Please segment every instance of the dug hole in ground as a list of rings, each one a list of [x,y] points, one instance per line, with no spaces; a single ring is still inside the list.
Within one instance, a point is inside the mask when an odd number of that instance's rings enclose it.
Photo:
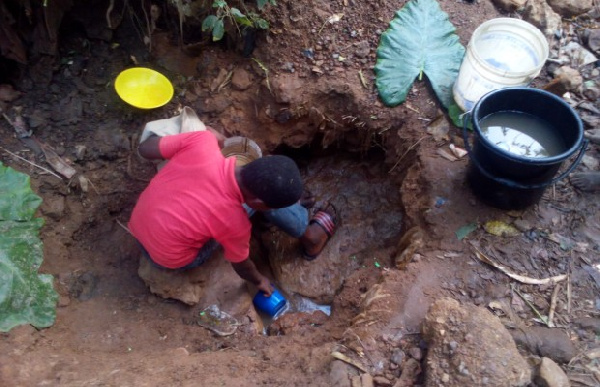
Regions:
[[[25,324],[0,335],[0,380],[2,385],[104,385],[341,386],[598,385],[598,248],[600,232],[598,194],[576,191],[567,178],[548,188],[539,203],[521,211],[502,211],[482,204],[466,183],[468,157],[455,155],[449,145],[465,148],[459,131],[445,115],[427,81],[415,81],[404,102],[391,109],[380,101],[373,71],[380,37],[404,2],[282,1],[262,11],[270,30],[258,31],[251,57],[243,57],[244,41],[235,34],[216,45],[185,24],[181,34],[177,9],[163,4],[150,37],[139,5],[114,1],[114,28],[107,28],[107,1],[42,8],[34,3],[32,15],[46,15],[46,24],[12,22],[15,41],[33,36],[23,64],[2,54],[3,86],[2,111],[12,122],[20,114],[39,141],[49,145],[85,179],[60,179],[16,157],[50,168],[45,159],[17,137],[9,121],[0,120],[1,163],[30,176],[32,189],[42,197],[44,260],[40,272],[53,275],[59,298],[54,325],[40,330]],[[145,122],[178,115],[183,105],[192,107],[204,122],[229,136],[244,136],[255,140],[265,154],[285,154],[295,159],[319,206],[332,201],[340,213],[341,225],[321,256],[311,263],[301,260],[296,242],[256,219],[251,257],[297,308],[315,308],[314,313],[290,310],[271,323],[254,310],[251,290],[219,256],[194,275],[153,278],[146,273],[136,242],[124,229],[137,198],[155,173],[155,166],[137,157],[136,144]],[[174,98],[163,107],[146,111],[134,108],[120,100],[113,87],[114,78],[124,69],[137,65],[154,68],[167,76],[176,88]],[[551,15],[548,3],[530,0],[517,11],[483,0],[476,2],[439,1],[465,48],[473,31],[484,21],[499,17],[526,18],[539,8]],[[551,58],[531,87],[552,84],[564,46],[579,40],[581,29],[598,29],[592,5],[573,22],[550,19],[562,31],[560,40],[549,34]],[[593,63],[567,63],[581,75],[585,84],[568,92],[588,131],[599,123]],[[202,325],[201,312],[213,305],[235,318],[235,329],[223,337]],[[578,171],[597,170],[598,147],[591,144]],[[9,2],[2,15],[25,15],[25,10]]]

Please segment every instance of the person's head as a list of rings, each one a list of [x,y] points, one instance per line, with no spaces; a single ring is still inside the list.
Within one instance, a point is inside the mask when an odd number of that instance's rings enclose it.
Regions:
[[[294,161],[288,157],[277,155],[266,156],[253,161],[241,168],[240,173],[240,180],[246,201],[246,204],[253,208],[261,210],[268,208],[280,208],[287,207],[295,203],[300,199],[303,189],[303,185],[300,173]]]

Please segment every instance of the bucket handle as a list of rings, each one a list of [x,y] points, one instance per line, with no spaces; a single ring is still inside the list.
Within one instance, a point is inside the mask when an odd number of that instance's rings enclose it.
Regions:
[[[582,142],[581,148],[576,158],[566,171],[565,171],[558,176],[547,182],[536,184],[532,184],[526,185],[512,180],[494,176],[484,169],[484,168],[472,155],[472,150],[468,139],[467,130],[467,125],[471,118],[471,112],[466,112],[463,117],[462,133],[465,146],[471,160],[481,173],[487,178],[508,186],[512,188],[527,189],[533,189],[544,188],[555,183],[569,175],[580,162],[584,154],[588,144],[588,140],[584,139]]]

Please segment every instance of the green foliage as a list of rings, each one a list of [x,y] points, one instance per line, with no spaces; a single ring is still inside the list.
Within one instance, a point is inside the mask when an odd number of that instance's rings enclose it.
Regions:
[[[267,4],[276,5],[276,1],[274,0],[257,0],[257,5],[259,10],[262,10]]]
[[[396,106],[404,101],[414,81],[418,77],[421,81],[423,73],[427,76],[434,91],[443,106],[447,108],[453,104],[452,87],[456,79],[464,55],[465,49],[460,43],[454,27],[449,20],[447,14],[443,12],[436,0],[410,0],[396,15],[390,24],[390,28],[382,35],[377,52],[377,62],[375,67],[376,77],[376,82],[381,99],[388,106]]]
[[[39,231],[43,224],[43,218],[34,218],[34,214],[41,202],[41,198],[31,191],[29,177],[10,168],[5,167],[0,162],[0,332],[6,332],[16,326],[24,324],[31,324],[36,327],[47,327],[54,324],[56,313],[56,303],[58,296],[53,287],[53,277],[49,275],[42,275],[37,273],[43,259],[42,243],[39,237]]]
[[[223,38],[225,31],[225,21],[228,20],[234,24],[239,31],[240,28],[247,27],[261,29],[269,29],[269,23],[258,14],[250,11],[243,13],[237,8],[229,6],[226,0],[215,0],[211,6],[216,9],[215,14],[208,15],[203,21],[202,26],[202,31],[211,31],[213,41],[218,41]],[[257,0],[257,6],[260,11],[268,4],[275,5],[276,0]]]

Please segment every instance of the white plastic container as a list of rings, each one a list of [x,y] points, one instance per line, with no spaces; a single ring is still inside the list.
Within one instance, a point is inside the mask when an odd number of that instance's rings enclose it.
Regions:
[[[508,18],[495,18],[482,23],[474,32],[469,43],[455,83],[453,87],[453,96],[459,107],[465,111],[470,111],[483,95],[493,90],[509,87],[518,87],[527,86],[534,78],[538,76],[547,59],[549,50],[548,41],[539,29],[527,22],[518,19]]]
[[[259,146],[252,140],[245,137],[237,136],[225,139],[224,146],[221,151],[224,156],[227,157],[236,156],[236,165],[241,166],[245,165],[257,159],[262,157],[262,152]]]

